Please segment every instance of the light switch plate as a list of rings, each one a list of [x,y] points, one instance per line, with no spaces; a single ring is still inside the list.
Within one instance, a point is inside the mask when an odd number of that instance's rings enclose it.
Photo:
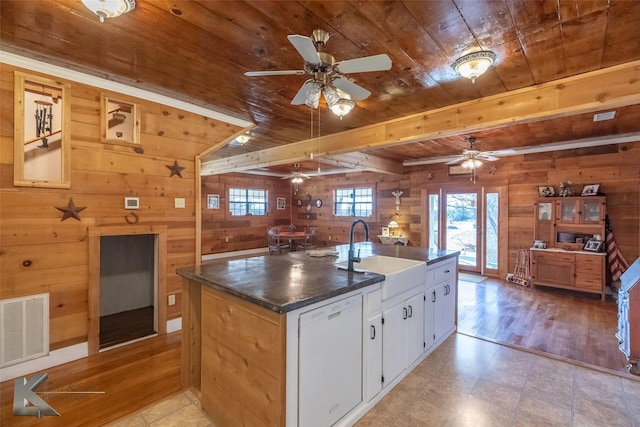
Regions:
[[[172,294],[168,296],[168,305],[175,305],[176,301],[175,296],[175,294]]]
[[[185,199],[183,198],[175,198],[174,200],[174,204],[175,208],[185,208]]]

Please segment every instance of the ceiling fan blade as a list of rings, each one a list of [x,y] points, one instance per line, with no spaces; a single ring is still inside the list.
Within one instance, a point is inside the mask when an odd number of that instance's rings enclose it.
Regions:
[[[320,64],[321,62],[317,51],[314,43],[309,37],[298,35],[289,35],[288,38],[291,43],[307,63],[314,64]]]
[[[480,154],[479,156],[482,160],[491,161],[495,161],[499,160],[499,158],[488,154]]]
[[[291,104],[296,105],[302,105],[307,99],[307,94],[309,90],[313,84],[313,80],[307,80],[296,94],[291,101]]]
[[[332,83],[338,88],[350,95],[353,99],[358,100],[362,100],[368,98],[371,94],[371,92],[361,87],[345,77],[339,76],[332,80]]]
[[[244,75],[253,77],[254,76],[261,76],[282,75],[304,75],[306,71],[302,70],[283,70],[279,71],[275,70],[277,71],[255,71],[245,72]]]
[[[387,54],[381,54],[372,56],[342,61],[335,64],[337,71],[344,74],[362,72],[382,71],[391,69],[392,62]]]
[[[464,159],[462,158],[458,158],[456,159],[455,159],[445,163],[445,164],[450,165],[452,165],[458,163]]]

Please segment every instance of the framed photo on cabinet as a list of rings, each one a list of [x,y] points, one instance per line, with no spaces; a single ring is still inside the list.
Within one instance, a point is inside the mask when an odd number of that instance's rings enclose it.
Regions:
[[[539,186],[538,188],[540,197],[551,197],[555,195],[555,190],[553,186]]]
[[[582,190],[581,195],[582,196],[594,196],[598,194],[599,186],[599,184],[594,184],[592,185],[585,185]]]
[[[595,252],[597,252],[596,253],[601,251],[604,244],[604,241],[601,240],[589,239],[585,244],[583,248],[584,251]]]

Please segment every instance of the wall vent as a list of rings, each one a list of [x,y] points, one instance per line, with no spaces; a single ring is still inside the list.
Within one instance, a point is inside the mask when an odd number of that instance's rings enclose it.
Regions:
[[[0,367],[5,367],[47,355],[49,350],[49,294],[39,294],[19,298],[0,300]]]

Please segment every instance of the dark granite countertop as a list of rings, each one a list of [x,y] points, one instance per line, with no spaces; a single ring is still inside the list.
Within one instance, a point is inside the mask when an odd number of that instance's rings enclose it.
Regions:
[[[321,249],[335,250],[340,255],[325,257],[310,257],[304,251],[285,253],[278,255],[266,255],[235,259],[224,259],[206,262],[199,266],[178,268],[177,273],[181,276],[231,294],[279,313],[283,313],[342,294],[383,281],[385,276],[372,273],[353,273],[338,269],[335,264],[347,260],[348,244]],[[360,250],[360,257],[381,255],[418,260],[424,260],[428,264],[459,255],[458,251],[432,250],[421,248],[378,244],[370,242],[355,243],[356,254]]]

